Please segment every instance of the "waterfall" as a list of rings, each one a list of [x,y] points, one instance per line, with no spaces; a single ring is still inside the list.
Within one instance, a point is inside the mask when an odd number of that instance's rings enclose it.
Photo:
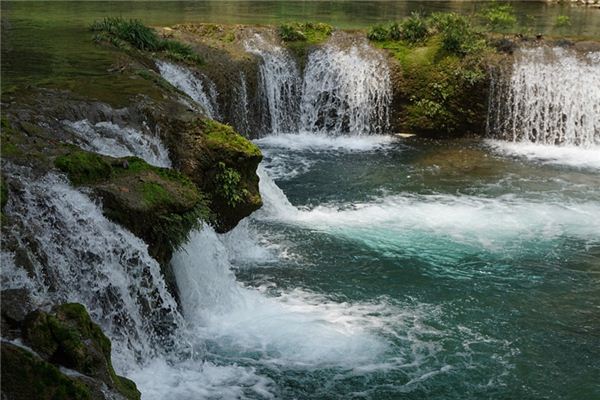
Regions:
[[[236,131],[242,134],[248,135],[250,133],[249,120],[249,103],[246,77],[243,71],[239,71],[239,83],[233,87],[234,100],[232,107],[231,120],[232,118],[232,124]]]
[[[304,77],[301,106],[301,131],[317,133],[348,134],[384,133],[389,127],[388,107],[391,100],[391,83],[389,70],[382,55],[365,43],[343,48],[332,42],[314,51],[309,56]]]
[[[385,132],[389,127],[389,106],[392,94],[390,72],[383,55],[364,42],[347,44],[347,37],[343,35],[334,35],[326,45],[313,51],[308,58],[303,76],[293,58],[287,50],[266,40],[261,36],[257,35],[246,43],[246,50],[261,57],[260,78],[264,100],[268,107],[270,118],[270,129],[264,130],[276,135],[295,132],[318,133],[333,135],[348,134],[373,134]]]
[[[215,119],[220,119],[219,111],[217,102],[218,92],[215,84],[207,77],[203,75],[200,78],[189,69],[166,61],[157,61],[156,63],[162,77],[171,84],[186,94],[202,107],[208,117]]]
[[[584,57],[566,49],[538,47],[539,48],[521,49],[516,53],[514,64],[510,70],[496,75],[493,79],[488,117],[488,135],[515,142],[523,142],[550,145],[576,146],[586,148],[600,145],[600,53],[589,53]]]
[[[28,249],[32,265],[27,280],[23,275],[23,267],[15,267],[13,256],[3,251],[2,288],[27,287],[46,303],[78,302],[85,305],[94,321],[98,323],[113,342],[113,362],[120,374],[165,352],[181,341],[173,337],[182,321],[174,300],[167,290],[158,263],[150,257],[145,243],[120,226],[106,219],[101,210],[86,194],[71,187],[63,176],[49,174],[40,179],[31,179],[23,168],[16,168],[7,175],[20,181],[21,188],[18,199],[9,203],[6,212],[19,223],[18,231],[5,234],[15,236],[16,241],[31,240],[23,249]]]
[[[270,132],[276,134],[293,132],[297,129],[298,121],[299,100],[301,87],[300,71],[290,53],[284,48],[267,41],[261,36],[257,34],[245,43],[246,51],[259,56],[262,60],[259,71],[261,87],[260,86],[261,96],[265,101],[270,117]]]
[[[122,127],[110,122],[100,122],[93,124],[87,120],[74,121],[63,121],[63,124],[71,130],[77,137],[79,145],[86,150],[114,157],[138,156],[150,164],[156,166],[169,168],[171,165],[167,149],[163,145],[158,136],[146,134],[130,127]]]

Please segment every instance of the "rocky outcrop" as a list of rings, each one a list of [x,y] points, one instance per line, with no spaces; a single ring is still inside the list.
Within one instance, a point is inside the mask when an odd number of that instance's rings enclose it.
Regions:
[[[9,400],[32,399],[105,399],[112,398],[139,399],[141,395],[133,382],[116,374],[111,364],[111,343],[98,326],[92,322],[85,308],[81,304],[69,303],[54,307],[50,313],[37,309],[24,316],[11,309],[7,314],[3,308],[2,316],[3,320],[11,320],[11,327],[20,329],[20,334],[23,345],[17,345],[18,341],[13,343],[2,341],[2,396]],[[3,299],[10,297],[3,294]]]
[[[262,203],[258,187],[258,177],[255,172],[262,158],[261,153],[257,146],[234,131],[231,127],[209,119],[200,118],[179,123],[178,129],[173,130],[168,136],[167,142],[173,162],[179,170],[187,176],[208,196],[216,230],[224,233],[236,226],[239,221],[261,207]]]

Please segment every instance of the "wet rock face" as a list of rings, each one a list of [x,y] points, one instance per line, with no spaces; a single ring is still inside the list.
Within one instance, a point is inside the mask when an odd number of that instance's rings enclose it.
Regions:
[[[82,304],[70,303],[54,307],[51,312],[37,310],[30,313],[23,319],[21,329],[22,340],[33,352],[6,342],[2,342],[2,354],[3,366],[2,371],[3,393],[7,399],[28,399],[37,398],[60,399],[102,399],[108,397],[107,392],[114,392],[127,399],[140,399],[140,394],[133,382],[116,374],[111,364],[111,343],[98,326],[93,322]],[[68,374],[60,370],[61,367],[71,370]]]
[[[263,157],[257,146],[237,133],[229,126],[208,119],[198,118],[187,122],[179,121],[171,124],[171,131],[166,140],[174,165],[194,182],[210,199],[210,208],[214,215],[214,224],[217,232],[225,232],[234,228],[240,221],[262,206],[262,202],[259,191],[256,170]]]

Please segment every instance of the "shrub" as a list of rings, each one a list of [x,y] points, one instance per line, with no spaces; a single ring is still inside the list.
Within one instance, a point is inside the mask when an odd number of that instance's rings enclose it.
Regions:
[[[556,20],[555,25],[557,28],[567,27],[571,26],[571,21],[569,16],[563,15],[559,15]]]
[[[156,33],[150,28],[142,24],[141,21],[133,19],[127,20],[120,18],[107,17],[101,21],[97,21],[92,24],[90,28],[93,31],[106,33],[120,40],[124,41],[141,50],[156,51],[160,49],[161,45],[161,41]]]
[[[486,22],[487,26],[493,29],[503,29],[508,28],[514,25],[517,21],[512,5],[508,4],[498,4],[494,2],[494,3],[486,8],[481,14]]]
[[[401,38],[411,43],[416,43],[421,41],[427,37],[429,32],[427,20],[421,14],[417,13],[412,13],[411,16],[403,20],[400,26],[400,34]],[[396,39],[393,36],[392,39]],[[390,29],[390,33],[392,32]]]
[[[282,40],[287,42],[302,41],[307,41],[311,43],[315,43],[325,40],[333,31],[333,26],[323,23],[303,22],[305,23],[288,23],[280,25],[278,29],[278,32]]]
[[[161,39],[154,30],[143,25],[141,21],[132,19],[128,20],[121,18],[107,18],[94,22],[89,29],[97,33],[93,39],[97,41],[105,41],[123,49],[129,45],[141,50],[154,52],[159,51],[165,52],[169,57],[179,61],[190,61],[196,63],[202,63],[201,57],[193,51],[189,45],[173,40]]]
[[[482,34],[475,29],[467,17],[454,13],[435,13],[430,18],[430,23],[434,30],[441,35],[441,48],[449,53],[462,56],[474,53],[484,49],[486,45]]]
[[[390,34],[389,30],[383,25],[379,24],[372,27],[370,29],[367,35],[368,39],[374,41],[384,41],[388,39]]]
[[[306,36],[300,31],[296,25],[292,24],[283,24],[279,26],[278,32],[282,40],[287,41],[306,41]]]

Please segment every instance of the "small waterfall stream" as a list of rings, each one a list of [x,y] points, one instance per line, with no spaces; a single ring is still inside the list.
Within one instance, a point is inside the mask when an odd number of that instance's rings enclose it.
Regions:
[[[265,127],[265,131],[269,131],[274,134],[288,133],[296,131],[298,122],[299,100],[302,83],[298,66],[287,49],[269,42],[257,34],[246,42],[245,46],[247,51],[260,57],[262,61],[260,68],[261,96],[266,104],[270,119],[270,127]]]
[[[174,86],[185,93],[201,107],[209,118],[220,119],[219,110],[217,100],[218,92],[215,84],[207,76],[198,77],[190,70],[182,66],[172,63],[164,61],[157,61],[157,66],[162,77]]]
[[[386,62],[381,54],[365,43],[345,48],[339,46],[334,42],[312,52],[309,57],[304,77],[301,104],[301,131],[317,133],[354,134],[384,133],[389,126],[389,104],[391,100],[391,84],[389,72]]]
[[[383,133],[389,126],[389,107],[392,93],[389,69],[382,55],[363,41],[348,43],[349,39],[343,35],[334,35],[328,43],[310,53],[303,75],[291,54],[285,49],[268,41],[261,36],[257,35],[246,43],[246,50],[261,57],[260,77],[262,84],[262,94],[270,115],[270,126],[263,131],[276,135],[301,132],[335,135],[349,134],[353,135]]]
[[[549,145],[575,146],[585,148],[600,145],[600,53],[589,53],[583,56],[562,48],[537,47],[528,49],[521,49],[516,53],[514,65],[507,72],[496,74],[491,85],[492,90],[488,118],[488,135],[515,142],[525,142]]]

